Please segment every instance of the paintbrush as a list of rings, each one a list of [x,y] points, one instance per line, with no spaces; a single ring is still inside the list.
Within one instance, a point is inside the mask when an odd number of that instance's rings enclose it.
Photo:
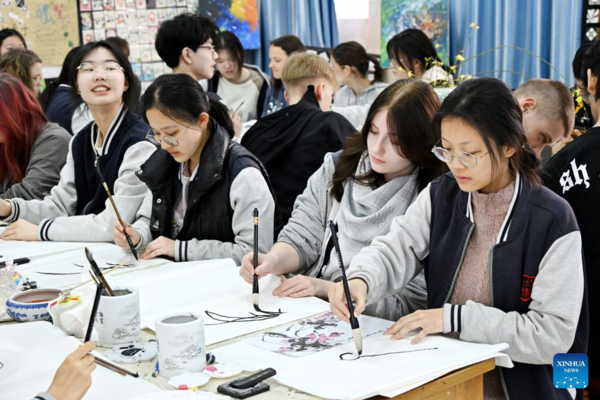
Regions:
[[[89,272],[92,277],[93,278],[91,280],[87,280],[68,288],[64,289],[61,293],[61,295],[66,295],[70,294],[70,292],[78,288],[87,284],[92,280],[94,280],[97,285],[99,283],[90,271]],[[118,269],[129,264],[128,262],[125,262],[107,270],[105,270],[103,274],[106,275],[113,272]]]
[[[100,282],[97,287],[95,297],[89,322],[88,327],[84,341],[84,343],[90,341],[97,312],[101,296],[104,289],[104,285]]]
[[[255,271],[258,266],[258,236],[259,212],[256,207],[253,212],[254,222],[254,249],[253,247],[254,252],[253,265]],[[255,309],[258,308],[259,296],[259,288],[258,277],[255,272],[253,276],[253,302]]]
[[[136,260],[139,260],[138,255],[136,251],[130,236],[126,233],[126,226],[121,217],[107,184],[103,177],[102,173],[101,173],[99,165],[98,158],[96,158],[95,166],[96,170],[100,177],[104,188],[110,201],[113,208],[116,216],[119,222],[123,228],[123,232],[125,235],[128,244]]]
[[[337,255],[339,266],[342,272],[342,280],[349,311],[350,315],[350,322],[353,333],[353,338],[359,355],[362,355],[362,336],[360,330],[358,319],[354,316],[354,307],[351,296],[342,256],[339,245],[337,234],[337,228],[333,221],[329,220],[329,225],[331,232],[334,245]]]
[[[110,286],[103,276],[102,272],[93,258],[91,251],[86,247],[85,250],[86,257],[88,260],[95,275],[99,282],[103,283],[108,296],[114,296],[114,292],[112,290]]]
[[[122,375],[129,375],[138,379],[139,375],[138,372],[134,373],[115,364],[111,363],[107,361],[94,356],[95,360],[96,363],[106,368],[118,373]]]

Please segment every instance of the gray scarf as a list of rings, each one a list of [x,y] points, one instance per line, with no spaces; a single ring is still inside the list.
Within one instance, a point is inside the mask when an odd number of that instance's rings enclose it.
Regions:
[[[331,214],[338,226],[338,237],[345,267],[348,267],[353,257],[364,247],[369,246],[374,238],[388,233],[394,217],[404,215],[407,209],[414,201],[418,194],[418,184],[417,180],[419,169],[415,168],[412,174],[398,177],[373,190],[372,187],[362,185],[353,180],[348,180],[344,185],[344,194],[340,204],[335,204],[332,209]],[[322,278],[331,281],[336,281],[342,276],[337,259],[337,254],[334,248],[330,255],[329,265],[323,267]],[[367,153],[365,151],[356,171],[357,176],[371,170],[371,164]]]

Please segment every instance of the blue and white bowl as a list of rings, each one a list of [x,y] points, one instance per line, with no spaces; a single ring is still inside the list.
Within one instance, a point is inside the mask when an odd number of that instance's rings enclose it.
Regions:
[[[6,302],[6,312],[15,320],[20,322],[39,321],[46,321],[51,319],[50,315],[48,311],[48,305],[60,296],[61,291],[57,289],[35,289],[17,293]]]

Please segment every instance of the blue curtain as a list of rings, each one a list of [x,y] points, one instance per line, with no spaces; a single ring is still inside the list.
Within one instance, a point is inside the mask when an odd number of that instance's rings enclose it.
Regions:
[[[570,86],[574,85],[571,63],[574,55],[580,44],[583,5],[581,0],[450,0],[450,35],[452,59],[451,64],[456,64],[456,56],[464,49],[465,63],[461,66],[460,74],[479,76],[494,76],[506,82],[512,89],[531,78],[547,78],[559,80]],[[519,47],[526,51],[506,47],[491,51],[491,50],[504,45]],[[550,66],[527,52],[534,53],[549,62]],[[476,23],[480,29],[471,28],[470,23]],[[470,60],[475,54],[486,53]]]
[[[286,34],[295,34],[306,46],[325,47],[336,47],[339,40],[334,0],[259,0],[260,13],[261,50],[246,51],[246,62],[256,64],[264,71],[270,73],[268,68],[269,60],[268,52],[271,41]]]

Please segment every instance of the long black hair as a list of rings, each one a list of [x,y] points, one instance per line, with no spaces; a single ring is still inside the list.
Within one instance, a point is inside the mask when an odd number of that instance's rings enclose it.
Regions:
[[[418,182],[419,190],[425,189],[428,183],[443,173],[445,168],[435,157],[431,151],[436,141],[431,129],[431,123],[434,115],[440,106],[439,99],[430,85],[425,82],[414,79],[404,79],[396,82],[388,87],[375,99],[368,112],[366,120],[361,131],[356,133],[349,138],[340,157],[339,163],[333,176],[331,192],[337,202],[341,201],[344,191],[344,183],[348,180],[354,180],[361,184],[377,187],[385,183],[384,176],[372,170],[360,176],[356,176],[356,170],[364,152],[368,149],[367,140],[371,127],[371,123],[376,114],[383,110],[388,110],[387,121],[388,135],[397,152],[409,160],[419,169]]]
[[[348,65],[365,78],[367,77],[369,69],[369,62],[373,63],[375,69],[373,82],[381,82],[383,79],[383,72],[379,61],[375,56],[369,55],[364,47],[357,42],[353,41],[342,43],[333,49],[332,56],[336,63],[342,67]]]
[[[116,61],[123,69],[125,79],[129,86],[122,96],[123,103],[132,111],[136,109],[137,103],[141,93],[141,85],[139,80],[133,71],[130,63],[128,59],[119,47],[113,43],[106,41],[90,42],[82,46],[76,54],[73,60],[69,77],[68,82],[72,89],[74,103],[79,104],[83,101],[79,93],[77,93],[77,67],[81,64],[83,59],[91,52],[101,47],[106,49],[114,55]]]
[[[478,131],[484,142],[492,162],[493,175],[496,179],[501,166],[496,154],[502,154],[503,146],[512,147],[516,152],[508,159],[509,171],[514,174],[519,172],[535,185],[540,184],[540,179],[536,169],[539,163],[535,153],[527,141],[522,122],[522,111],[511,90],[501,81],[495,78],[487,77],[482,77],[465,81],[456,87],[445,99],[433,120],[433,131],[437,141],[441,139],[441,124],[444,119],[451,118],[457,118],[466,123]]]
[[[46,86],[45,90],[40,94],[39,99],[41,105],[44,112],[46,112],[52,98],[57,88],[62,84],[69,84],[69,80],[72,74],[74,66],[72,65],[75,59],[75,57],[81,46],[77,46],[70,50],[66,56],[63,62],[62,68],[59,77]]]
[[[414,72],[416,63],[420,62],[424,71],[432,67],[433,61],[441,63],[441,66],[446,72],[451,73],[451,69],[442,62],[438,55],[432,42],[426,34],[418,29],[406,29],[392,38],[387,44],[386,48],[389,60],[395,60],[397,64],[406,70]],[[405,63],[401,62],[401,59],[405,59]]]
[[[27,49],[27,45],[25,40],[21,33],[19,31],[10,28],[0,29],[0,46],[1,46],[5,39],[14,36],[18,37],[22,42],[25,48]]]
[[[293,35],[284,35],[270,42],[270,46],[280,47],[288,56],[298,52],[305,52],[306,50],[305,46],[297,36]],[[278,88],[282,86],[282,79],[273,79],[272,84],[273,88]]]
[[[199,83],[189,75],[185,74],[166,74],[157,78],[145,92],[141,100],[144,112],[144,119],[148,122],[146,112],[151,109],[156,109],[170,118],[186,121],[197,121],[201,113],[206,113],[210,116],[211,124],[210,132],[214,132],[217,124],[225,128],[231,139],[234,135],[234,131],[232,121],[229,115],[227,107],[217,100],[209,99]]]

